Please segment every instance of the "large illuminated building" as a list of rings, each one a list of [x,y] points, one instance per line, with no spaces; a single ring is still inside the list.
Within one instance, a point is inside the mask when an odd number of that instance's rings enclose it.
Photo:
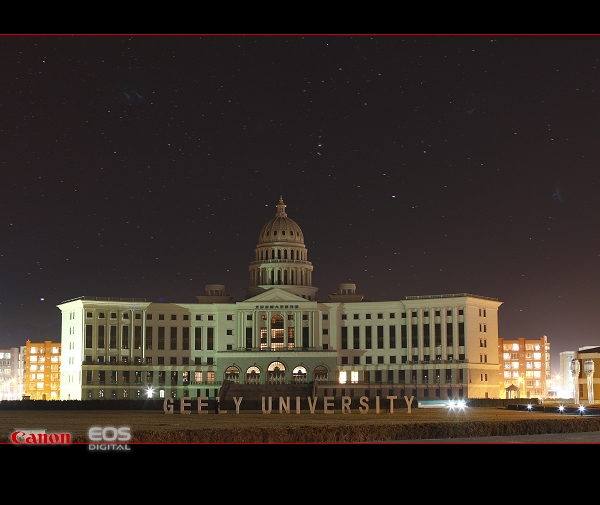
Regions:
[[[123,398],[223,396],[222,385],[265,391],[304,385],[316,395],[379,396],[393,395],[435,399],[499,397],[498,368],[498,309],[501,304],[497,299],[463,293],[442,295],[410,296],[403,300],[365,301],[353,284],[340,284],[337,292],[319,300],[312,282],[313,266],[309,260],[302,230],[285,212],[286,206],[280,198],[275,216],[262,227],[249,269],[250,281],[244,300],[235,301],[221,284],[207,284],[205,293],[191,303],[154,303],[141,298],[80,297],[58,304],[62,314],[62,350],[61,399],[119,399]]]
[[[551,388],[550,347],[547,337],[543,336],[539,339],[532,339],[520,338],[513,340],[498,339],[498,353],[500,365],[499,369],[501,389],[501,398],[546,398],[548,392]]]
[[[23,370],[24,379],[23,392],[24,396],[32,400],[60,400],[60,375],[61,353],[61,344],[50,341],[46,341],[39,343],[33,343],[28,340],[23,350],[24,372]]]

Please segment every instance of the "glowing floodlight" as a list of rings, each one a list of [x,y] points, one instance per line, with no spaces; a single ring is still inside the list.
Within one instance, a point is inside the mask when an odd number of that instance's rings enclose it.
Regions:
[[[562,405],[560,405],[559,408],[560,413],[563,414],[564,410],[565,407]]]
[[[580,415],[582,416],[584,412],[585,408],[584,404],[579,406]]]
[[[457,409],[464,409],[466,406],[466,402],[463,400],[459,400],[455,401],[453,400],[449,400],[448,403],[448,408],[452,410]]]
[[[146,390],[146,394],[147,398],[152,398],[153,396],[154,391],[153,387],[148,387]]]
[[[532,406],[533,405],[529,404],[527,406],[528,411],[531,411],[532,410]]]

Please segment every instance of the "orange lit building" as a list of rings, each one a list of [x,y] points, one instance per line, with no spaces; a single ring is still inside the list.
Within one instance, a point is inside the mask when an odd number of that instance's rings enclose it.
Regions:
[[[501,398],[545,398],[551,386],[550,353],[550,345],[546,336],[536,340],[523,338],[519,338],[515,340],[506,340],[498,337],[498,355],[500,367],[499,372],[500,394]]]
[[[60,400],[60,374],[61,352],[61,344],[50,341],[45,341],[42,343],[33,343],[27,340],[24,350],[24,360],[25,364],[24,377],[24,396],[34,400]]]

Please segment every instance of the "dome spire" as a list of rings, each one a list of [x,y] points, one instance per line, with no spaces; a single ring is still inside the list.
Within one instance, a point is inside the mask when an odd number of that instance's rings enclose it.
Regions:
[[[281,194],[280,197],[278,204],[276,206],[277,208],[276,217],[287,217],[285,210],[286,205],[284,203]]]

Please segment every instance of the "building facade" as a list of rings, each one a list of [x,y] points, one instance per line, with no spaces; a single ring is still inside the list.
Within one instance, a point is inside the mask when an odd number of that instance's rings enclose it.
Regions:
[[[552,387],[550,360],[550,345],[545,335],[538,340],[522,338],[512,340],[498,339],[498,352],[500,363],[499,374],[500,372],[501,398],[546,398],[548,392]]]
[[[23,386],[23,371],[24,365],[22,361],[23,353],[23,347],[20,348],[17,347],[8,349],[0,349],[0,400],[20,400],[22,396]]]
[[[572,396],[577,403],[582,404],[592,404],[600,403],[600,347],[594,346],[585,346],[572,353],[572,361],[577,362],[578,366],[575,368],[569,363],[569,375],[571,376],[574,389]]]
[[[27,339],[26,345],[23,349],[24,372],[23,396],[33,400],[60,400],[60,384],[61,344],[50,341],[46,341],[39,343],[33,343]]]
[[[501,304],[497,299],[463,293],[443,295],[410,296],[403,300],[383,301],[365,301],[353,284],[339,284],[338,292],[318,300],[312,281],[313,265],[309,262],[302,229],[286,214],[284,202],[280,198],[275,216],[262,229],[249,267],[250,281],[244,300],[234,301],[220,284],[209,284],[195,303],[155,303],[140,299],[81,297],[61,303],[62,325],[61,399],[88,399],[217,397],[224,383],[272,385],[314,383],[314,393],[356,396],[393,395],[423,398],[498,398],[500,393],[498,378],[498,309]]]
[[[573,398],[574,394],[574,378],[570,370],[570,366],[575,354],[574,351],[562,351],[559,356],[559,371],[555,381],[556,382],[557,396],[559,398]]]

